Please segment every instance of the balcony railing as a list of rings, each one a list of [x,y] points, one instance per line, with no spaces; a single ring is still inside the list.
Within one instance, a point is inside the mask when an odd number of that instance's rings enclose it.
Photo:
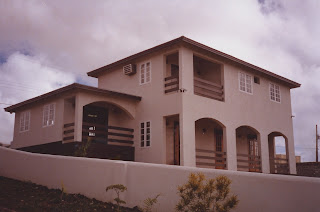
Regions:
[[[201,149],[196,149],[196,165],[199,166],[208,166],[217,169],[225,169],[226,167],[226,152],[221,152],[209,150]]]
[[[246,169],[250,172],[261,172],[261,158],[262,157],[258,156],[243,154],[237,154],[237,166],[238,170],[241,169]]]
[[[224,97],[223,96],[223,86],[206,80],[195,77],[194,78],[194,94],[221,101],[223,101]]]
[[[133,145],[133,141],[134,135],[133,136],[134,129],[115,126],[108,126],[99,124],[83,122],[82,136],[83,140],[85,140],[89,138],[94,138],[95,141],[104,143],[105,142],[109,144],[120,145]]]
[[[289,174],[289,166],[288,159],[282,158],[270,158],[270,172],[276,174]]]
[[[166,77],[164,80],[164,85],[165,93],[169,93],[178,91],[179,89],[179,77],[175,76],[169,76],[171,77]]]
[[[64,124],[63,131],[63,137],[62,139],[64,143],[67,142],[73,142],[74,140],[74,123],[66,123],[68,124]]]

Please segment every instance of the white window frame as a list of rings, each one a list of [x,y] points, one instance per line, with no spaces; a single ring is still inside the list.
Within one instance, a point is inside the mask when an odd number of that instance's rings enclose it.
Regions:
[[[139,73],[139,79],[140,85],[142,85],[147,84],[151,82],[152,70],[151,61],[147,61],[145,62],[140,64]],[[148,63],[149,65],[149,79],[147,82],[147,75],[146,68]],[[143,73],[142,71],[142,67],[144,67]],[[143,81],[142,83],[142,79],[144,79]]]
[[[274,83],[271,83],[270,81],[269,86],[269,92],[270,100],[277,103],[281,103],[281,90],[279,85]],[[278,93],[279,97],[277,99],[276,93],[277,95],[276,89],[277,91],[276,86],[278,89]],[[272,93],[272,89],[273,87],[273,91]],[[271,94],[274,93],[273,95]]]
[[[21,112],[19,118],[19,131],[20,133],[25,132],[30,130],[31,116],[31,112],[29,111],[23,111],[25,112]],[[28,124],[26,125],[26,122]],[[27,126],[28,126],[29,127],[25,127]]]
[[[253,95],[253,76],[244,72],[239,72],[238,75],[238,79],[239,91],[249,94]],[[244,81],[245,79],[244,84],[245,82],[244,89],[246,90],[241,90],[241,77],[242,73],[244,76]],[[248,91],[249,86],[248,85],[247,81],[250,76],[250,86],[251,92]]]
[[[151,126],[151,121],[144,121],[146,122],[141,122],[139,128],[140,126],[140,142],[139,144],[140,148],[147,148],[151,147],[151,142],[152,138],[151,138],[152,136],[151,135],[152,131]],[[149,135],[149,144],[147,147],[147,135]],[[144,124],[144,127],[142,128],[141,124]],[[147,127],[147,123],[149,123],[149,127]],[[147,129],[149,129],[149,133],[147,133]],[[143,129],[143,134],[142,132]],[[143,136],[143,140],[142,139]],[[143,141],[143,145],[142,144]]]
[[[56,105],[56,103],[49,103],[51,104],[47,104],[43,106],[43,113],[42,126],[45,127],[53,126],[55,122]],[[50,119],[50,111],[51,107],[52,105],[53,109],[52,119]],[[45,121],[46,117],[48,117],[47,122],[46,119]],[[46,109],[48,106],[48,110]]]

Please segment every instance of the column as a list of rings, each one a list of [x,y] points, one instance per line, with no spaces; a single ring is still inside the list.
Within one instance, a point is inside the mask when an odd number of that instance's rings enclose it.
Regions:
[[[74,141],[81,142],[82,140],[82,130],[83,112],[83,105],[81,101],[80,95],[78,94],[77,93],[75,100],[75,117],[74,124],[75,122],[74,131]]]
[[[268,134],[262,133],[261,132],[260,137],[261,159],[262,173],[270,173],[269,153],[268,140]]]
[[[181,47],[179,50],[179,66],[180,82],[179,86],[181,90],[180,93],[181,103],[180,118],[180,160],[182,166],[189,166],[194,167],[196,166],[195,141],[195,121],[193,117],[195,103],[192,101],[193,93],[193,53],[191,50]]]
[[[236,131],[234,127],[228,126],[224,129],[224,138],[226,142],[226,146],[227,162],[227,169],[230,170],[237,171],[237,159],[236,140]]]

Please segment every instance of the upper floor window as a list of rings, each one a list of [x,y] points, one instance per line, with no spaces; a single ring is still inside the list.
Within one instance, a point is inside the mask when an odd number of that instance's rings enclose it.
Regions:
[[[142,122],[140,126],[140,136],[141,138],[140,143],[141,141],[140,146],[143,147],[149,147],[151,144],[151,122],[149,121],[145,122]]]
[[[44,126],[49,126],[54,125],[55,109],[55,103],[50,103],[52,104],[48,104],[43,107],[43,126],[46,127]]]
[[[280,89],[279,85],[277,85],[272,83],[271,82],[269,86],[270,94],[270,98],[272,101],[279,102],[281,101]]]
[[[247,93],[252,94],[252,76],[248,74],[241,72],[239,72],[239,90]]]
[[[147,62],[140,65],[140,83],[141,85],[144,84],[151,82],[151,62]]]
[[[20,113],[20,120],[19,131],[22,132],[28,131],[30,128],[30,111],[28,111]]]

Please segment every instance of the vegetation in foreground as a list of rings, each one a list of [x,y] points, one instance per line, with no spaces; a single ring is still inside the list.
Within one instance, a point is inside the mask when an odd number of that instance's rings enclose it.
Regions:
[[[0,211],[5,208],[15,211],[104,211],[108,212],[115,211],[117,207],[116,205],[96,200],[97,199],[90,199],[82,195],[78,194],[67,194],[63,191],[59,189],[49,189],[46,187],[35,184],[28,182],[24,182],[7,178],[0,176]],[[132,212],[136,212],[141,211],[137,208],[132,208],[121,207],[121,211]]]
[[[215,178],[206,180],[205,174],[201,173],[195,174],[191,172],[188,182],[183,185],[178,187],[178,193],[180,197],[180,201],[176,206],[176,210],[183,212],[187,211],[200,212],[205,212],[209,211],[216,212],[228,212],[236,207],[239,201],[236,195],[230,194],[230,188],[231,180],[225,176],[219,176]]]

